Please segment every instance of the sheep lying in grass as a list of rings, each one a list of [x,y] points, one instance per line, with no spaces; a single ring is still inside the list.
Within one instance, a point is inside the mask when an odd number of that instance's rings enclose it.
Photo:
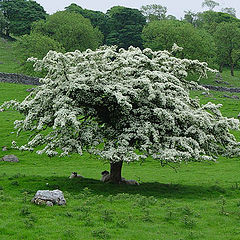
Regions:
[[[110,173],[106,170],[101,173],[102,175],[101,180],[100,181],[104,182],[108,182],[110,179]]]
[[[72,172],[69,178],[71,179],[74,178],[84,178],[84,177],[78,174],[76,173],[78,172]]]
[[[122,177],[122,182],[128,185],[141,185],[135,180],[127,180],[123,178]]]
[[[106,170],[101,173],[102,175],[102,177],[100,181],[105,182],[109,182],[110,180],[110,175],[109,171]],[[125,178],[121,178],[121,183],[123,183],[129,185],[141,185],[135,180],[126,180]]]

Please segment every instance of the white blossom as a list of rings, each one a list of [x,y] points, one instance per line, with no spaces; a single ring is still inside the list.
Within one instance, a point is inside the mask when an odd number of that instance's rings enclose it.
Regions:
[[[207,71],[213,71],[206,66],[208,65],[197,60],[180,59],[173,56],[171,52],[165,51],[159,51],[155,52],[150,49],[142,49],[131,47],[127,50],[103,46],[95,51],[89,50],[83,52],[77,51],[63,54],[51,51],[41,60],[32,59],[36,70],[43,70],[47,72],[46,77],[39,81],[43,84],[37,87],[23,102],[12,101],[5,103],[3,107],[16,109],[26,117],[22,120],[15,121],[15,126],[20,134],[22,130],[34,133],[26,144],[18,148],[22,150],[32,150],[38,146],[43,146],[37,153],[45,153],[51,156],[59,155],[64,156],[74,152],[81,154],[86,150],[112,162],[122,161],[129,162],[144,159],[150,156],[163,164],[170,162],[214,160],[218,154],[239,155],[239,144],[231,133],[230,129],[238,130],[240,121],[223,117],[220,110],[221,105],[210,103],[201,106],[198,99],[190,99],[189,90],[194,88],[203,89],[195,82],[186,81],[187,74],[194,71],[201,76],[206,76]],[[172,51],[181,50],[178,46],[174,45]]]

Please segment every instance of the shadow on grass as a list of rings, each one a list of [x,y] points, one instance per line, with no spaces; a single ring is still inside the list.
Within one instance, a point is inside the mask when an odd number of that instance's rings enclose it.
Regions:
[[[83,191],[84,188],[88,188],[93,195],[102,195],[104,196],[115,195],[119,193],[125,193],[134,195],[139,194],[143,196],[153,196],[157,198],[164,198],[179,199],[184,198],[193,199],[216,198],[225,193],[227,190],[217,185],[200,186],[196,185],[165,184],[156,182],[149,182],[143,183],[139,186],[132,186],[121,184],[119,185],[107,183],[103,183],[98,180],[85,178],[86,179],[71,179],[63,177],[51,177],[45,178],[41,176],[19,176],[17,179],[7,178],[8,180],[3,182],[10,188],[18,188],[14,190],[26,191],[30,193],[34,193],[38,190],[50,190],[59,189],[64,192],[68,192],[72,194],[78,194]],[[18,181],[16,185],[10,183]],[[232,194],[230,190],[227,195]]]

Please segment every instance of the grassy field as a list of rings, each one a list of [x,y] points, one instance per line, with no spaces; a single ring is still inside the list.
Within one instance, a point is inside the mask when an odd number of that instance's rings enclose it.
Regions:
[[[140,180],[141,186],[131,186],[104,184],[99,181],[101,171],[109,168],[108,164],[102,162],[87,154],[62,158],[50,158],[27,152],[20,152],[11,149],[6,152],[0,151],[0,157],[7,154],[14,154],[19,157],[20,163],[0,162],[0,240],[7,240],[38,240],[90,239],[139,240],[184,240],[188,239],[213,240],[240,240],[240,159],[220,157],[218,163],[194,163],[177,166],[177,172],[170,168],[162,168],[157,162],[149,161],[141,165],[137,163],[123,166],[123,176],[129,179]],[[67,201],[67,205],[50,207],[33,205],[30,201],[39,189],[59,189],[63,191]],[[17,113],[12,111],[0,112],[0,146],[7,145],[10,149],[11,141],[16,139],[13,125],[13,121],[22,117]],[[192,96],[199,96],[203,104],[209,101],[223,103],[222,112],[229,117],[236,117],[240,109],[240,100],[224,98],[222,93],[211,92],[212,95],[204,96],[197,92],[192,92]],[[26,90],[29,86],[0,83],[0,103],[12,99],[23,99],[27,94]],[[73,170],[85,176],[83,180],[67,178]],[[26,133],[17,140],[21,143],[27,137]],[[235,131],[236,136],[240,140],[240,133]]]
[[[12,41],[8,41],[2,38],[0,38],[0,72],[13,73],[18,73],[19,69],[19,64],[16,58],[16,53],[13,46],[14,46],[14,42]]]

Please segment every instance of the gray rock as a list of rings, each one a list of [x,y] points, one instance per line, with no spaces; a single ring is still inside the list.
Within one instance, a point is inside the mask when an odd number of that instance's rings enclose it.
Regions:
[[[236,95],[232,95],[232,98],[234,99],[238,99],[240,98]]]
[[[62,192],[63,191],[57,190],[50,191],[48,190],[39,190],[37,192],[32,200],[32,202],[39,205],[43,205],[44,204],[48,206],[56,205],[65,205],[66,203],[66,201]],[[51,204],[52,202],[52,205]]]
[[[3,146],[2,149],[2,151],[7,151],[8,150],[6,146]]]
[[[35,88],[30,88],[25,90],[28,92],[30,92],[34,91]]]
[[[51,201],[47,201],[46,204],[48,206],[53,206],[53,203]]]
[[[6,111],[4,109],[0,109],[0,112]]]
[[[10,162],[19,162],[19,159],[14,155],[8,155],[4,156],[1,160],[1,161]]]

